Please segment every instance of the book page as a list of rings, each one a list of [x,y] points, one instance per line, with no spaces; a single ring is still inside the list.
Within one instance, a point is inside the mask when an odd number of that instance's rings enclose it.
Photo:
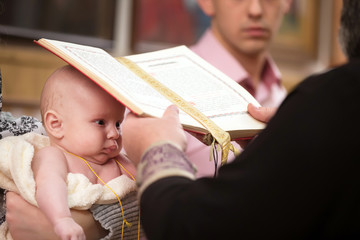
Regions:
[[[247,115],[247,106],[250,102],[257,106],[260,106],[256,100],[245,90],[241,86],[198,56],[186,47],[177,47],[172,49],[171,55],[168,50],[142,54],[127,57],[163,84],[175,92],[198,109],[219,126],[226,131],[238,129],[240,124],[242,128],[246,128],[253,119]],[[181,117],[183,123],[188,122],[192,124],[192,118],[182,112]]]

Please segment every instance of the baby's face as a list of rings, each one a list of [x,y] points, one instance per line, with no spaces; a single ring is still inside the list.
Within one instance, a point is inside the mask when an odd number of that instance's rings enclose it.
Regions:
[[[123,105],[103,90],[96,86],[96,89],[79,89],[78,93],[74,96],[70,96],[64,101],[71,101],[66,104],[68,107],[64,115],[64,124],[65,136],[63,141],[66,145],[66,150],[82,157],[90,161],[100,164],[104,163],[109,159],[118,155],[122,147],[122,142],[120,126],[123,120],[125,109]]]

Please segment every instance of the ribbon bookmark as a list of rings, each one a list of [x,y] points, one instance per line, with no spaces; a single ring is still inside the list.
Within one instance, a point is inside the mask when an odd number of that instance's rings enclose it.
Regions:
[[[176,105],[182,110],[188,114],[196,120],[207,129],[211,133],[204,137],[207,139],[204,144],[210,145],[215,137],[216,142],[220,145],[222,152],[221,161],[221,165],[224,165],[227,161],[229,150],[233,151],[236,156],[240,152],[232,145],[229,133],[223,130],[207,117],[197,109],[190,104],[177,94],[158,81],[133,62],[127,58],[119,57],[121,58],[116,58],[116,60],[127,67],[139,77],[145,81],[161,94]]]

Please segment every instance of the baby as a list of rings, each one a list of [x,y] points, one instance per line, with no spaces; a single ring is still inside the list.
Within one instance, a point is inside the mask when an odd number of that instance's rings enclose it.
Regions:
[[[32,167],[36,183],[36,199],[39,207],[50,220],[57,235],[64,239],[86,239],[82,228],[72,219],[67,201],[67,176],[69,172],[83,174],[94,184],[102,184],[123,174],[133,178],[136,172],[135,167],[130,160],[120,153],[122,146],[122,139],[120,129],[124,116],[125,107],[119,102],[96,84],[71,66],[64,66],[54,72],[46,82],[42,92],[40,105],[42,120],[50,141],[50,146],[41,149],[36,153],[32,162]]]

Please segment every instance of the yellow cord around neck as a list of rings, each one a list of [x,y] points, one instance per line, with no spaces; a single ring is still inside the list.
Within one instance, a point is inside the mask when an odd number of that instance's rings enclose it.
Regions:
[[[122,224],[122,228],[121,239],[123,239],[124,227],[125,223],[127,227],[131,227],[133,225],[125,219],[123,208],[121,201],[119,197],[112,188],[105,183],[98,175],[93,169],[87,161],[83,158],[77,155],[70,152],[66,152],[82,160],[86,163],[89,168],[102,183],[116,196],[120,206],[122,214],[123,220]],[[136,181],[133,175],[116,159],[114,159],[118,164],[132,179],[132,180],[136,182]],[[138,229],[138,239],[140,239],[140,208],[139,210]]]

